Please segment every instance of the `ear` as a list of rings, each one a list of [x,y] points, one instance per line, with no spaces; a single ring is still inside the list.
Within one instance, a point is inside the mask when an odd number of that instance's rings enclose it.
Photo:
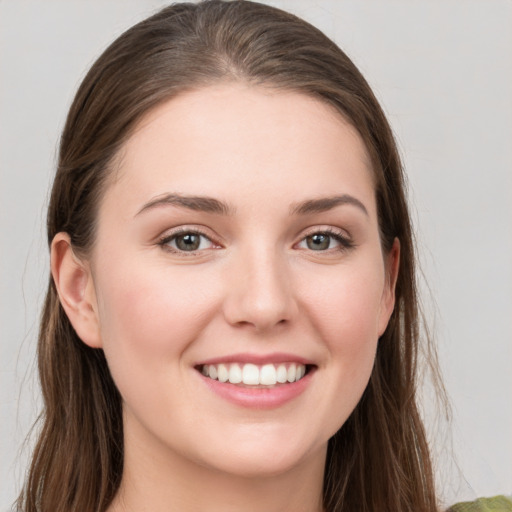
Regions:
[[[386,279],[381,302],[379,322],[379,337],[383,334],[387,326],[395,305],[395,289],[399,270],[400,258],[400,243],[398,238],[395,238],[391,249],[385,258],[385,263]]]
[[[51,245],[51,271],[61,304],[67,316],[80,339],[87,345],[93,348],[98,348],[102,347],[97,312],[97,304],[93,281],[89,265],[83,262],[74,254],[71,244],[69,234],[60,232],[54,238]]]

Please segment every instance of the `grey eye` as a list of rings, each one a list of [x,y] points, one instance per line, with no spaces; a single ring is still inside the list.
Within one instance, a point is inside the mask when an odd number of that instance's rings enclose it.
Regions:
[[[193,251],[197,250],[200,246],[201,242],[201,235],[192,233],[185,233],[187,234],[177,235],[174,240],[177,248],[182,251]]]
[[[194,230],[181,230],[163,238],[159,243],[163,248],[176,254],[193,253],[191,254],[197,253],[198,254],[202,251],[216,248],[216,244],[206,235]]]
[[[331,242],[331,236],[327,234],[321,233],[317,233],[306,237],[306,244],[308,248],[312,250],[319,251],[329,249]]]

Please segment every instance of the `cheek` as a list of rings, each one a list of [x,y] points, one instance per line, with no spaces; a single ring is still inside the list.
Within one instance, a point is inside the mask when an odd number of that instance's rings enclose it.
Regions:
[[[351,269],[344,269],[330,274],[329,279],[320,279],[315,287],[309,283],[304,283],[304,290],[309,290],[306,308],[316,337],[329,353],[324,366],[329,369],[329,384],[325,385],[322,406],[327,410],[336,411],[331,420],[335,432],[346,420],[358,403],[366,387],[373,368],[379,335],[379,323],[384,276],[379,267],[367,265]]]
[[[145,260],[143,265],[138,261],[125,258],[120,264],[101,273],[98,288],[101,292],[98,301],[100,317],[100,330],[105,354],[112,377],[123,399],[126,411],[140,423],[149,427],[148,421],[155,421],[155,411],[159,411],[154,427],[161,433],[165,432],[166,426],[176,422],[176,411],[186,411],[188,406],[186,399],[188,395],[187,378],[190,367],[186,358],[187,350],[201,335],[217,308],[214,284],[210,282],[208,287],[203,287],[206,277],[199,272],[186,272],[181,268],[177,270],[162,264],[149,265]]]
[[[98,299],[101,335],[104,349],[110,364],[114,364],[121,370],[123,366],[134,369],[137,367],[149,373],[154,372],[164,361],[174,365],[179,364],[181,354],[200,334],[216,307],[216,302],[213,293],[205,293],[213,287],[203,287],[204,279],[200,272],[173,271],[169,266],[159,264],[151,265],[125,260],[119,265],[100,276],[98,289],[102,292]]]
[[[366,265],[359,268],[342,269],[338,272],[331,272],[317,282],[314,287],[311,282],[303,282],[304,291],[307,297],[307,308],[317,330],[332,351],[342,349],[349,355],[355,355],[363,349],[366,344],[376,342],[379,336],[379,329],[381,313],[381,302],[384,284],[384,276],[379,267]]]

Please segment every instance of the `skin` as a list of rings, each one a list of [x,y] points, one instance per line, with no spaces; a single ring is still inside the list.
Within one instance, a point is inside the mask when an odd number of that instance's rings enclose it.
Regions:
[[[397,240],[389,254],[383,254],[379,237],[373,179],[367,151],[356,130],[328,106],[304,95],[234,84],[223,84],[183,94],[156,108],[141,121],[120,155],[119,166],[99,208],[97,239],[89,258],[80,260],[73,253],[66,233],[57,234],[52,246],[52,270],[62,303],[80,338],[89,346],[103,349],[123,400],[125,437],[125,466],[121,488],[110,511],[239,511],[321,511],[322,478],[328,439],[340,428],[359,401],[370,376],[379,336],[384,332],[394,305],[394,291],[400,250]],[[282,351],[311,361],[315,368],[303,393],[281,406],[268,409],[242,407],[212,393],[194,366],[204,360],[238,354],[266,355]],[[167,194],[210,197],[225,204],[229,212],[200,211],[168,202],[153,204]],[[180,252],[173,234],[178,230],[203,232],[197,251]],[[299,203],[342,195],[346,200],[321,211],[296,211]],[[311,235],[326,232],[327,248],[311,248]],[[337,235],[350,242],[350,248],[336,240]]]

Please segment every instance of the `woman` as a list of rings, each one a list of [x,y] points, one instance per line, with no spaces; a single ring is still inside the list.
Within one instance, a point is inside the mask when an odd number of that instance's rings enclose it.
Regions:
[[[428,446],[415,402],[418,325],[413,248],[400,163],[389,126],[368,85],[349,59],[316,29],[283,12],[250,2],[212,2],[195,5],[175,5],[134,27],[112,44],[94,65],[78,91],[65,125],[48,217],[48,237],[52,253],[52,276],[41,324],[39,362],[45,407],[44,423],[20,506],[21,510],[263,510],[437,510]]]

